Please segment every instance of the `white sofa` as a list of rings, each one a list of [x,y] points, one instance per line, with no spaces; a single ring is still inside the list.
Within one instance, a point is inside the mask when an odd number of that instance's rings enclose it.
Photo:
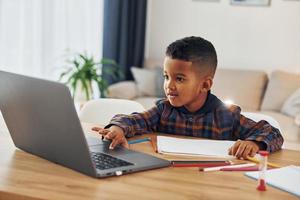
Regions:
[[[228,69],[218,68],[214,80],[214,84],[211,92],[224,101],[231,100],[236,104],[240,106],[244,112],[254,112],[268,115],[276,119],[280,125],[284,139],[285,139],[284,147],[290,149],[300,150],[300,124],[296,124],[295,116],[290,116],[282,112],[282,107],[293,93],[300,87],[300,74],[295,74],[282,71],[273,71],[270,76],[264,71],[254,70]],[[125,81],[114,84],[109,87],[108,92],[109,97],[114,98],[132,99],[142,104],[146,109],[152,107],[157,99],[162,98],[157,96],[155,85],[163,83],[157,80],[157,76],[162,76],[158,72],[162,73],[161,66],[163,61],[155,60],[147,60],[145,63],[145,67],[141,69],[136,68],[132,70],[135,80],[136,81]],[[298,99],[300,103],[300,95]]]

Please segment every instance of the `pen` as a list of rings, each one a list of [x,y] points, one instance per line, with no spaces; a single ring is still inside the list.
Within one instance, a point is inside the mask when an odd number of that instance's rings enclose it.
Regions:
[[[257,165],[253,163],[248,163],[246,164],[240,164],[236,165],[224,166],[217,167],[201,168],[198,170],[203,171],[218,171],[222,169],[228,168],[232,168],[247,167],[251,167]]]
[[[128,144],[134,144],[144,142],[152,140],[149,138],[141,138],[143,139],[139,139],[128,141]]]
[[[254,157],[251,157],[247,156],[247,160],[251,161],[255,163],[259,163],[260,161]],[[267,165],[271,167],[278,168],[280,168],[280,166],[276,164],[268,162],[267,161]]]

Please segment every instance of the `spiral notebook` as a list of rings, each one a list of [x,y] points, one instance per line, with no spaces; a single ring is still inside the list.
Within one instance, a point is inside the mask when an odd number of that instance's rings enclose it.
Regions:
[[[300,166],[296,166],[293,165],[289,166],[276,169],[267,170],[266,176],[266,180],[267,184],[300,197]],[[251,178],[258,179],[259,173],[260,172],[246,172],[245,175]]]

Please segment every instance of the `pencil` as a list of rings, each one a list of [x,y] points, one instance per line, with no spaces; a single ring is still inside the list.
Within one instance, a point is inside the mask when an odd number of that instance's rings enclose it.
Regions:
[[[233,162],[229,160],[172,160],[171,163],[174,164],[193,164],[198,163],[196,164],[201,163],[202,165],[202,163],[206,164],[209,163],[227,163],[231,164]]]
[[[221,171],[259,171],[259,167],[258,166],[254,166],[252,167],[245,167],[231,168],[223,168],[219,170]],[[270,169],[269,167],[268,169]]]
[[[170,166],[175,167],[196,167],[205,168],[214,167],[227,166],[231,164],[229,163],[185,163],[187,164],[180,163],[182,164],[176,163],[172,163],[172,165]]]
[[[254,157],[251,157],[247,156],[247,160],[251,161],[255,163],[260,163],[260,161]],[[282,167],[278,165],[273,163],[267,162],[267,165],[274,168],[279,168]]]
[[[256,166],[252,166],[254,167],[244,167],[230,168],[221,168],[220,171],[259,171],[259,168]]]
[[[152,140],[149,138],[142,138],[140,139],[139,139],[128,141],[128,144],[134,144],[144,142]]]
[[[156,152],[157,154],[158,150],[157,152],[157,147],[156,143],[153,138],[153,136],[150,140],[152,147],[155,153]]]
[[[227,166],[213,167],[203,168],[199,168],[200,171],[220,171],[222,169],[229,168],[227,169],[231,168],[235,168],[246,167],[251,167],[257,165],[253,163],[248,163],[246,164],[231,165]]]

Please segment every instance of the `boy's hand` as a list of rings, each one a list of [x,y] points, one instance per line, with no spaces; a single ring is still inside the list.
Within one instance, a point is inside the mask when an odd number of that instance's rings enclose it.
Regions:
[[[126,148],[130,148],[129,147],[128,143],[124,135],[124,133],[123,129],[117,126],[112,126],[108,129],[104,129],[99,127],[93,127],[92,130],[95,131],[104,136],[105,139],[112,140],[112,141],[109,148],[112,149],[116,148],[114,147],[120,144],[121,145]]]
[[[229,155],[233,155],[237,157],[238,159],[242,158],[246,159],[248,155],[249,156],[253,157],[259,151],[259,147],[258,144],[253,141],[245,141],[239,140],[234,143],[234,145],[227,151],[229,151]]]

